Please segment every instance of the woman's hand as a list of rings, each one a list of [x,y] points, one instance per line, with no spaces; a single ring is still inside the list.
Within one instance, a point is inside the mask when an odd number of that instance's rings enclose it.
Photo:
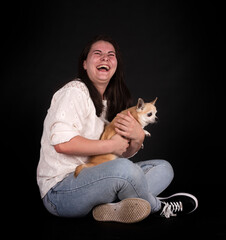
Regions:
[[[138,142],[143,142],[145,136],[143,128],[141,126],[131,114],[128,110],[127,116],[126,114],[117,114],[116,120],[115,123],[115,131],[120,135],[128,139],[137,141]]]
[[[115,123],[115,130],[117,133],[118,134],[130,140],[130,144],[126,152],[123,153],[123,157],[130,157],[134,155],[141,147],[143,143],[145,136],[145,134],[143,129],[141,126],[131,114],[128,110],[128,113],[126,114],[118,114]]]
[[[112,141],[113,145],[113,151],[112,153],[118,156],[122,156],[125,151],[126,153],[128,146],[129,148],[129,140],[117,134],[115,134],[110,140]]]

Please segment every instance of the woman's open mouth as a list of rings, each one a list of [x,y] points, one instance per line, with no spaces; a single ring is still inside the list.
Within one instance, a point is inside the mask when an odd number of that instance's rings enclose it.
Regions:
[[[99,71],[103,71],[108,72],[110,70],[110,66],[105,64],[100,64],[102,65],[98,65],[97,68]]]

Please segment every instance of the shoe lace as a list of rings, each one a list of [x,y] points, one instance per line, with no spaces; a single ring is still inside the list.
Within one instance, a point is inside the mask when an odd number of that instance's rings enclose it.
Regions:
[[[170,218],[172,216],[177,216],[177,214],[175,214],[176,212],[183,211],[183,206],[181,201],[177,202],[162,202],[164,205],[162,212],[160,214],[161,216],[165,216],[166,218]]]

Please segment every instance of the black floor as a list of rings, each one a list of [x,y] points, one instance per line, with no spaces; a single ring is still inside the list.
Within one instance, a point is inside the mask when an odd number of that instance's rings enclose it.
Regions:
[[[191,239],[205,239],[205,238],[217,240],[218,239],[226,239],[226,225],[224,204],[223,199],[218,202],[214,202],[214,198],[207,198],[207,191],[203,191],[196,196],[199,198],[199,208],[192,214],[181,217],[175,217],[167,219],[151,215],[141,222],[133,224],[109,223],[98,222],[93,219],[91,215],[84,218],[77,219],[69,218],[62,218],[53,216],[46,211],[41,201],[36,201],[34,206],[28,203],[26,207],[30,206],[29,212],[27,216],[23,217],[23,209],[14,221],[18,228],[18,234],[22,237],[27,236],[28,239],[32,239],[36,237],[40,239],[96,239],[100,240],[127,239]]]
[[[39,222],[39,227],[44,228],[43,235],[43,239],[50,239],[68,239],[66,238],[82,239],[152,239],[155,237],[158,239],[165,239],[169,238],[180,239],[202,239],[205,237],[209,237],[209,239],[225,239],[225,227],[219,219],[219,216],[213,216],[203,215],[198,211],[192,215],[181,218],[174,218],[168,219],[158,218],[151,216],[139,223],[133,224],[106,223],[96,222],[90,217],[82,219],[64,219],[47,216]]]

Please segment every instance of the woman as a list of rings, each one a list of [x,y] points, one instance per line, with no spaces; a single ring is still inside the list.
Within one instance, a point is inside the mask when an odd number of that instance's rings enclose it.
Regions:
[[[68,217],[81,217],[87,215],[92,209],[94,218],[99,221],[138,222],[147,217],[151,212],[167,217],[194,211],[198,205],[198,201],[193,195],[185,193],[178,193],[166,198],[156,197],[169,185],[173,178],[173,170],[170,164],[164,160],[154,160],[132,163],[128,158],[134,155],[142,146],[144,139],[144,133],[142,128],[130,114],[126,115],[119,114],[115,127],[117,134],[109,140],[99,140],[100,136],[103,131],[106,121],[111,121],[117,113],[131,106],[131,99],[130,94],[124,82],[121,56],[118,46],[109,36],[96,36],[83,50],[79,60],[79,79],[70,82],[55,93],[52,99],[51,104],[44,122],[44,126],[41,144],[40,159],[37,170],[37,180],[43,202],[48,211],[54,215]],[[92,168],[84,169],[76,179],[74,175],[75,168],[86,161],[89,156],[107,153],[114,153],[121,157],[115,160],[101,164]]]

